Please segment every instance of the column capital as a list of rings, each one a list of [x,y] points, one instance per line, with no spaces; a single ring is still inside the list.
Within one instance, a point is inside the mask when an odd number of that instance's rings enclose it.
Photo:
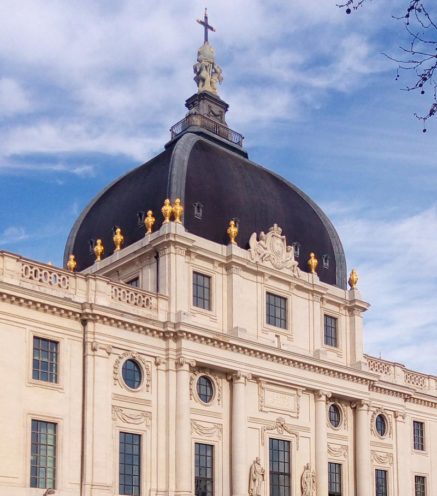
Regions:
[[[196,365],[196,361],[192,359],[189,359],[185,357],[181,356],[182,357],[178,357],[175,361],[175,365],[177,369],[180,369],[189,370],[190,367],[195,367]]]
[[[351,403],[351,407],[356,409],[357,411],[359,410],[366,411],[368,412],[370,410],[371,404],[370,400],[360,399],[362,400],[357,400]]]
[[[314,392],[315,401],[320,402],[326,402],[332,396],[331,392],[330,392],[323,390],[318,390]]]
[[[241,371],[234,371],[234,372],[227,374],[227,378],[229,381],[233,381],[235,383],[242,383],[246,384],[246,380],[251,380],[252,378],[252,374],[243,372]]]
[[[402,411],[396,411],[394,412],[394,416],[396,420],[396,421],[404,423],[406,419],[406,412]]]

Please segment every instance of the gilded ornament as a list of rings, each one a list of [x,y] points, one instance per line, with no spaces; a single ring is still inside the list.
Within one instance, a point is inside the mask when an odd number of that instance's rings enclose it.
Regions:
[[[173,208],[174,220],[177,223],[182,223],[181,221],[181,217],[184,210],[183,206],[181,204],[181,200],[178,198],[177,198],[172,208]]]
[[[152,233],[153,227],[154,224],[156,220],[154,216],[153,217],[153,212],[150,210],[148,210],[147,214],[144,220],[144,223],[146,227],[146,233],[148,234]]]
[[[356,289],[356,288],[358,281],[358,275],[355,269],[352,269],[351,273],[350,274],[348,282],[350,286],[351,289]]]
[[[164,218],[164,223],[169,223],[170,221],[171,216],[173,212],[173,208],[170,203],[170,201],[169,199],[165,199],[164,204],[161,210]]]
[[[97,239],[93,250],[96,258],[95,261],[100,261],[102,256],[104,252],[104,247],[101,239]]]
[[[77,262],[76,262],[74,254],[70,254],[69,257],[67,264],[67,267],[70,272],[74,272],[77,266]]]
[[[115,246],[115,250],[113,251],[119,251],[124,241],[124,237],[121,232],[121,230],[120,228],[116,228],[115,234],[113,237],[113,241]]]
[[[318,265],[318,261],[315,256],[314,252],[311,252],[309,256],[311,256],[310,257],[307,263],[311,273],[315,275],[316,271]]]
[[[234,220],[230,220],[229,222],[229,226],[227,230],[227,233],[229,237],[231,245],[232,244],[237,244],[236,242],[236,238],[238,234],[238,228],[236,225]]]

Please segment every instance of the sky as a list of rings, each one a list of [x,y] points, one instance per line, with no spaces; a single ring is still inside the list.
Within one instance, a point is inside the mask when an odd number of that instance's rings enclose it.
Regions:
[[[330,0],[173,0],[168,2],[127,0],[1,0],[0,9],[0,249],[61,266],[65,242],[74,221],[86,205],[106,184],[159,153],[169,138],[169,128],[185,115],[184,101],[196,91],[191,69],[204,36],[201,27],[195,23],[207,5],[210,23],[217,29],[210,37],[225,78],[219,95],[229,103],[228,126],[244,135],[250,158],[287,178],[312,197],[331,218],[343,242],[349,270],[354,266],[359,274],[358,288],[371,307],[365,315],[365,352],[432,374],[437,374],[437,120],[428,123],[426,134],[413,114],[427,112],[427,96],[401,90],[410,78],[404,72],[396,82],[396,65],[383,54],[398,56],[400,45],[407,45],[404,28],[391,17],[401,13],[406,0],[387,0],[370,3],[348,16]]]

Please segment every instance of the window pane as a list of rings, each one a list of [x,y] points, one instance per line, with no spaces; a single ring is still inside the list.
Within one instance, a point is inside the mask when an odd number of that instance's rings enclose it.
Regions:
[[[277,327],[287,329],[287,299],[267,292],[266,297],[266,320],[267,324]]]
[[[211,277],[198,273],[194,272],[193,275],[193,306],[208,310],[212,309],[211,308]]]
[[[32,420],[31,425],[31,471],[30,486],[38,488],[55,488],[56,454],[56,424],[37,420]],[[50,432],[49,437],[44,433]]]
[[[120,432],[119,445],[119,494],[124,495],[136,496],[140,495],[141,454],[141,436],[137,434],[126,433]],[[138,453],[134,457],[133,453]]]
[[[33,379],[56,383],[57,381],[57,374],[58,366],[57,368],[58,356],[58,342],[34,336],[33,341],[33,366],[32,375]]]
[[[269,468],[270,490],[270,496],[290,496],[290,455],[289,457],[290,449],[290,442],[288,441],[276,439],[269,439]]]
[[[415,421],[413,422],[414,442],[414,449],[423,451],[424,449],[425,451],[424,432],[424,422]]]
[[[375,472],[376,495],[377,496],[387,496],[387,471],[377,469]]]
[[[195,443],[195,496],[213,496],[214,480],[213,473],[214,469],[213,456],[213,446],[207,444]]]
[[[326,315],[324,317],[324,341],[325,345],[337,347],[338,346],[337,333],[337,318]]]
[[[342,468],[341,464],[335,463],[328,463],[328,478],[329,496],[341,496],[342,478],[341,479],[342,474],[341,469]]]
[[[423,476],[415,476],[415,496],[426,496],[426,478]]]

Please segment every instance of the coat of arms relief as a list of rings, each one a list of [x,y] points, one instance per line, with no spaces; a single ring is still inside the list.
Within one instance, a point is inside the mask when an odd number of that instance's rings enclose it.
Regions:
[[[252,261],[264,263],[268,262],[276,269],[290,269],[295,276],[299,275],[298,263],[295,259],[294,246],[287,246],[286,237],[282,235],[282,229],[275,223],[266,235],[263,231],[259,234],[259,240],[257,233],[253,233],[249,240],[249,250]]]

